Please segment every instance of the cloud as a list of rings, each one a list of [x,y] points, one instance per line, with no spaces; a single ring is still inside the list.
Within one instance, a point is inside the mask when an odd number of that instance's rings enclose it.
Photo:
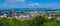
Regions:
[[[17,2],[25,2],[25,0],[6,0],[6,2],[12,3]]]
[[[38,8],[60,8],[60,4],[52,3],[47,4],[35,3],[31,3],[33,4],[28,4],[29,7]]]
[[[24,3],[18,3],[20,4],[16,3],[15,3],[13,1],[18,2],[25,2],[22,0],[23,1],[19,0],[15,1],[17,0],[9,0],[11,1],[8,0],[8,2],[10,2],[10,3],[5,3],[1,4],[0,3],[0,8],[10,8],[11,6],[11,9],[13,5],[15,9],[16,8],[60,8],[60,4],[51,3],[47,4],[43,3],[45,4],[39,3],[26,3],[28,4]],[[11,2],[13,2],[13,3],[12,4]]]
[[[34,3],[32,4],[28,4],[28,6],[33,6],[31,7],[40,6],[40,4],[38,3]]]
[[[5,3],[4,3],[3,5],[9,5]]]
[[[6,3],[2,3],[4,4],[0,4],[0,6],[7,6],[9,4]]]
[[[52,7],[57,6],[57,4],[48,4],[48,6]]]
[[[0,8],[7,8],[8,6],[8,4],[6,3],[2,4],[0,4]]]
[[[60,5],[53,3],[46,5],[50,8],[56,8],[60,6]]]
[[[23,2],[26,0],[17,0],[15,1]]]

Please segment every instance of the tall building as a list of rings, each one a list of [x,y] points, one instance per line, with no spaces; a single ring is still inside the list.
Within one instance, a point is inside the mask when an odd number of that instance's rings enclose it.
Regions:
[[[12,18],[16,17],[15,16],[14,9],[12,9]]]

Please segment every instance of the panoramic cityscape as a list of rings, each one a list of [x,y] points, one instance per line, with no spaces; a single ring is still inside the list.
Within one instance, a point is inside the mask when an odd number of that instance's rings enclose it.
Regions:
[[[0,26],[60,26],[60,0],[0,0]]]

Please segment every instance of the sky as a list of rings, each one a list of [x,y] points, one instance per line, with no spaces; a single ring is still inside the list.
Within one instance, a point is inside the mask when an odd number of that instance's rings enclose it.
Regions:
[[[60,8],[60,0],[0,0],[0,8]]]

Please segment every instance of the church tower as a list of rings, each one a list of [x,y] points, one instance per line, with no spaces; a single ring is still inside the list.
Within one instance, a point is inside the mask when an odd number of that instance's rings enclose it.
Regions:
[[[16,17],[15,16],[14,9],[12,9],[12,18]]]

